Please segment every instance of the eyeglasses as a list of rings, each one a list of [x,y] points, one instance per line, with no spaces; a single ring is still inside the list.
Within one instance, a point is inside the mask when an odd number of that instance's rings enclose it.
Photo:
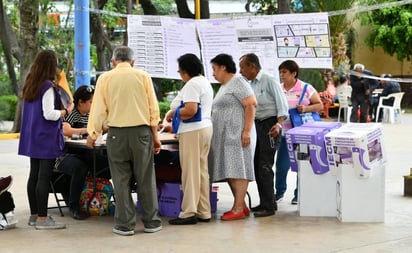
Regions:
[[[91,85],[92,86],[88,86],[86,89],[86,91],[90,93],[94,93],[94,91],[95,87]]]

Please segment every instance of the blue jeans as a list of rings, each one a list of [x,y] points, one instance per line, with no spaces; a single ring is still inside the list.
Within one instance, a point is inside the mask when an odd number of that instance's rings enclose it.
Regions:
[[[287,189],[287,177],[290,166],[290,162],[286,143],[286,139],[283,135],[282,137],[279,149],[277,152],[276,163],[276,171],[275,178],[276,176],[275,182],[276,196],[283,196]],[[296,187],[294,191],[294,196],[297,197],[298,185],[296,182]]]

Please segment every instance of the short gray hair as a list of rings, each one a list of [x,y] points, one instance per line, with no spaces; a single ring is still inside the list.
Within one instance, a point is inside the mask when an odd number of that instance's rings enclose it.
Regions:
[[[112,59],[116,61],[129,62],[130,62],[133,60],[133,56],[134,54],[132,49],[126,46],[118,46],[120,47],[116,47],[113,52],[113,56]]]
[[[365,67],[363,64],[358,63],[356,64],[355,64],[353,69],[356,70],[357,69],[361,69],[362,71],[366,68]]]

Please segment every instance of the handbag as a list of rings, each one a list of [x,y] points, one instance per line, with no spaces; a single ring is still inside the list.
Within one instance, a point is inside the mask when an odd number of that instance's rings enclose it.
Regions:
[[[114,194],[113,187],[109,179],[103,178],[95,178],[89,177],[86,178],[83,190],[80,196],[80,210],[85,213],[87,213],[92,216],[96,216],[113,215],[115,206],[111,200]]]
[[[318,121],[322,121],[318,112],[309,112],[301,113],[296,109],[298,108],[291,108],[293,109],[289,109],[289,116],[293,127],[301,126],[302,125],[308,122]],[[298,104],[299,105],[301,104],[305,94],[308,84],[305,84],[301,95],[299,99]]]
[[[182,100],[181,103],[176,109],[173,115],[172,122],[173,133],[177,133],[180,123],[181,119],[180,118],[180,109],[184,107],[184,104]],[[197,122],[202,120],[201,107],[199,102],[197,111],[196,113],[192,118],[184,120],[181,120],[185,123]]]

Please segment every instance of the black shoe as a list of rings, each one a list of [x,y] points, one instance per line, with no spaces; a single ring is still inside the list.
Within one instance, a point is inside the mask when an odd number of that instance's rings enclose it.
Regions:
[[[252,207],[250,210],[253,212],[260,211],[264,209],[261,205],[257,205],[259,206]]]
[[[292,200],[291,203],[293,205],[297,205],[298,203],[298,199],[296,195]]]
[[[168,220],[169,224],[174,225],[189,225],[196,224],[198,220],[195,215],[191,217],[185,218],[179,218]]]
[[[197,217],[197,221],[200,222],[204,222],[205,223],[210,222],[211,218],[204,219]]]
[[[281,195],[275,195],[275,201],[277,202],[282,200],[284,196],[283,194]]]
[[[254,216],[257,217],[264,217],[271,216],[275,214],[275,211],[273,210],[268,210],[264,209],[259,211],[254,212]]]
[[[79,220],[83,220],[87,218],[87,215],[84,214],[79,211],[74,211],[70,210],[70,214],[73,219]]]

